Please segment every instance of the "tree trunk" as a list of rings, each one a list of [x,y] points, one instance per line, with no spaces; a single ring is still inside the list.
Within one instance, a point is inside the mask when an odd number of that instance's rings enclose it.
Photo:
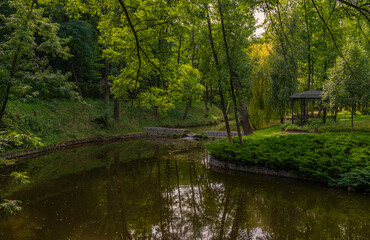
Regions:
[[[104,84],[104,88],[105,94],[104,101],[106,105],[109,105],[110,89],[109,83],[108,79],[110,70],[109,65],[109,63],[106,59],[105,64],[105,69]]]
[[[8,100],[9,100],[9,96],[11,85],[11,80],[13,79],[16,69],[17,62],[18,58],[18,53],[20,48],[18,47],[17,51],[16,51],[14,56],[13,58],[11,71],[10,75],[10,79],[7,85],[6,91],[5,94],[4,99],[0,112],[0,124],[2,123],[2,119],[5,113],[6,108]],[[32,7],[34,3],[33,1],[32,5]],[[31,9],[32,11],[32,8]]]
[[[119,98],[115,98],[114,111],[113,118],[114,118],[116,122],[119,122],[120,121],[119,114],[119,102],[120,104]]]
[[[78,79],[75,71],[75,64],[73,59],[72,61],[72,74],[76,83],[77,88],[80,96],[82,97],[80,98],[83,98],[81,89],[79,85]]]
[[[182,35],[180,35],[179,44],[178,51],[177,62],[179,65],[180,61],[181,47],[182,39]]]
[[[208,87],[206,83],[205,86],[205,90],[204,97],[205,107],[206,111],[209,111],[208,104]]]
[[[0,124],[1,124],[3,116],[4,115],[7,104],[9,97],[9,96],[11,85],[10,81],[7,85],[7,86],[4,99],[0,113]]]
[[[351,132],[353,132],[353,127],[354,113],[354,107],[352,107],[351,111],[352,109],[351,114]]]
[[[194,37],[195,38],[194,26],[193,24],[192,31],[192,49],[193,47],[192,52],[192,58],[191,63],[192,61],[192,67],[194,67],[194,63],[195,55],[196,45],[195,41]]]
[[[248,135],[253,133],[253,129],[251,125],[250,124],[249,119],[249,115],[248,110],[246,106],[245,100],[243,100],[242,99],[240,107],[241,105],[240,117],[243,130],[244,135]]]
[[[224,26],[223,15],[222,8],[220,0],[218,0],[220,14],[221,20],[221,24],[223,36],[224,43],[229,71],[229,76],[231,92],[233,102],[234,106],[234,111],[236,123],[237,130],[240,144],[244,144],[242,136],[238,119],[239,119],[238,114],[238,108],[235,94],[233,78],[234,78],[234,74],[232,68],[231,60],[230,58],[229,51],[226,38],[226,34]]]
[[[10,78],[8,83],[7,86],[5,94],[4,99],[2,106],[0,110],[0,124],[2,123],[2,119],[5,113],[6,107],[9,99],[9,95],[11,86],[11,82],[16,72],[16,68],[18,59],[18,54],[20,50],[20,45],[19,45],[16,50],[12,61],[12,65],[10,73]],[[26,25],[28,22],[29,17],[30,17],[35,5],[36,1],[37,0],[32,0],[31,7],[25,22],[22,24]]]
[[[210,106],[212,107],[214,99],[213,100],[214,97],[213,92],[213,88],[211,84],[210,89],[210,97],[209,98],[210,102]]]
[[[308,69],[308,78],[307,91],[311,90],[310,89],[311,77],[311,36],[309,28],[307,13],[306,4],[306,0],[304,0],[304,8],[305,22],[307,34],[308,34],[307,43],[308,57],[307,55]]]
[[[238,96],[240,108],[240,119],[243,130],[244,135],[248,135],[253,133],[253,129],[251,125],[250,125],[248,109],[247,110],[247,105],[244,98],[241,93],[242,93],[242,88],[240,84],[235,84],[236,92]]]
[[[126,214],[126,208],[124,204],[124,200],[122,192],[123,192],[122,182],[119,180],[121,176],[120,168],[119,163],[120,165],[120,151],[118,150],[115,154],[116,175],[117,181],[117,190],[116,190],[118,194],[119,209],[120,215],[121,213],[120,219],[122,222],[122,235],[123,239],[132,239],[132,237],[129,231]]]
[[[120,121],[119,114],[119,105],[120,101],[118,97],[115,98],[114,111],[113,118],[114,118],[116,122],[119,122]],[[119,72],[121,72],[123,68],[123,61],[120,61],[119,66]]]
[[[227,189],[225,193],[226,194],[225,198],[225,202],[222,216],[221,221],[220,230],[219,235],[217,239],[224,239],[225,223],[226,217],[228,210],[230,200],[231,190],[229,189]]]
[[[241,192],[239,196],[238,202],[237,204],[236,213],[230,234],[230,239],[233,240],[238,239],[238,234],[240,227],[241,226],[243,222],[246,204],[247,200],[246,195],[244,192]]]
[[[190,107],[191,101],[189,100],[186,105],[186,108],[183,116],[183,120],[187,119],[186,118]]]
[[[218,88],[220,96],[221,106],[222,111],[225,122],[225,125],[229,142],[233,142],[228,118],[226,110],[226,107],[223,94],[221,80],[219,76],[218,75],[217,81],[218,79]],[[219,64],[217,54],[214,46],[212,32],[211,23],[207,5],[205,5],[207,17],[207,21],[209,36],[209,40],[211,47],[212,52],[217,70],[219,69]]]

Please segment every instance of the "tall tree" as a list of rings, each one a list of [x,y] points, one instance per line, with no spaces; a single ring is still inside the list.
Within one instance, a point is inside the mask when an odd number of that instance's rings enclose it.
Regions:
[[[51,22],[50,18],[43,16],[43,7],[34,0],[10,0],[9,3],[10,8],[14,9],[13,13],[5,18],[5,27],[9,32],[7,38],[0,46],[2,52],[0,61],[2,62],[1,71],[6,83],[6,88],[0,111],[0,124],[4,115],[9,98],[12,86],[22,82],[23,76],[31,73],[39,72],[38,76],[43,77],[42,73],[47,74],[51,72],[47,69],[48,63],[48,59],[39,55],[38,53],[51,54],[54,56],[58,55],[64,58],[69,57],[68,49],[64,47],[67,41],[61,38],[57,35],[59,28],[58,24]]]

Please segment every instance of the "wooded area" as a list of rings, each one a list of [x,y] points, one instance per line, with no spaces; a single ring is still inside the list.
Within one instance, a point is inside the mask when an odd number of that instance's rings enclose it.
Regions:
[[[332,186],[368,192],[370,188],[369,132],[370,132],[369,97],[370,96],[370,3],[366,0],[2,0],[0,4],[0,210],[12,215],[21,210],[21,201],[28,201],[24,204],[30,208],[19,218],[3,218],[0,213],[0,238],[17,234],[34,239],[37,233],[49,240],[54,234],[65,231],[60,239],[89,239],[96,234],[115,236],[108,239],[131,239],[131,233],[141,239],[202,239],[216,237],[217,239],[238,239],[241,228],[249,239],[250,233],[262,236],[261,222],[279,228],[277,231],[263,229],[266,238],[287,239],[308,239],[317,219],[321,219],[313,236],[321,236],[324,231],[329,238],[364,238],[368,236],[369,222],[366,204],[360,204],[367,195],[345,196],[352,199],[342,206],[338,202],[343,196],[331,193],[336,201],[328,203],[328,192],[310,185],[304,195],[274,179],[265,185],[274,190],[274,185],[284,188],[281,192],[263,190],[260,179],[248,175],[252,181],[239,176],[226,177],[210,170],[211,159],[236,165],[235,168],[252,166],[254,173],[272,172],[274,176],[296,176],[297,179],[314,180]],[[65,152],[34,159],[20,166],[10,159],[65,150]],[[156,134],[145,132],[145,127],[192,128],[193,133],[186,129],[166,129]],[[56,211],[67,212],[67,217],[63,218],[56,213],[56,223],[48,220],[54,219],[56,203],[63,200],[63,207]],[[82,144],[106,144],[69,152],[68,147],[82,146]],[[263,205],[276,198],[281,200],[271,202],[271,211],[261,217],[258,214],[268,209]],[[303,205],[290,206],[293,193]],[[342,209],[340,218],[333,216],[330,209]],[[322,209],[315,206],[319,194],[323,198]],[[43,212],[48,204],[52,212],[46,218]],[[352,215],[350,204],[357,204],[358,211]],[[144,138],[134,142],[126,133]],[[35,181],[30,188],[22,189],[18,186]],[[255,227],[250,228],[249,220],[242,220],[253,216]],[[182,200],[188,225],[183,224]],[[203,222],[217,227],[199,229]],[[297,220],[298,214],[308,219],[305,223]],[[130,140],[133,142],[107,144],[108,142]],[[94,224],[108,228],[98,231]],[[218,136],[227,138],[209,143]],[[68,216],[68,211],[59,210],[77,208]],[[133,209],[129,215],[124,204]],[[99,209],[99,213],[92,217],[89,214]],[[207,126],[201,133],[195,128]],[[296,235],[290,233],[296,223]],[[315,210],[311,212],[305,210],[311,206]],[[85,188],[90,181],[92,190]],[[354,225],[359,230],[351,232]],[[284,175],[274,174],[282,170]]]
[[[369,5],[368,1],[318,0],[291,1],[267,0],[263,1],[255,0],[233,1],[225,0],[163,1],[149,0],[62,1],[40,0],[6,0],[1,3],[0,63],[1,93],[0,124],[3,129],[11,129],[11,117],[6,117],[9,98],[25,101],[56,99],[73,99],[83,103],[86,98],[103,98],[108,105],[110,97],[114,98],[114,112],[110,114],[119,123],[119,104],[128,105],[132,108],[153,109],[158,117],[163,116],[179,102],[185,102],[187,106],[183,116],[185,120],[192,102],[203,100],[206,112],[209,105],[215,104],[221,108],[230,142],[229,116],[240,121],[235,121],[240,143],[243,143],[242,134],[251,134],[258,126],[273,119],[283,119],[291,108],[289,96],[296,92],[312,90],[323,90],[323,97],[327,108],[334,113],[343,108],[349,109],[354,115],[358,110],[367,113],[370,87],[369,74]],[[264,12],[263,35],[255,35],[256,21],[254,15],[259,12]],[[307,106],[306,111],[313,107]]]

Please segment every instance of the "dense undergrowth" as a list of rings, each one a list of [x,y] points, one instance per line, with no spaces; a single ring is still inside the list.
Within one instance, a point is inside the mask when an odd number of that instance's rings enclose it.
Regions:
[[[230,143],[225,139],[208,144],[207,148],[213,156],[220,160],[246,166],[261,166],[273,169],[278,169],[287,170],[301,176],[312,177],[335,185],[348,186],[363,190],[370,190],[370,135],[366,133],[358,133],[354,134],[346,133],[301,134],[279,135],[276,132],[277,136],[254,138],[245,137],[245,144],[241,145],[234,141],[234,143]]]
[[[44,144],[55,143],[79,138],[99,136],[105,136],[124,133],[139,132],[143,131],[142,127],[149,126],[180,127],[186,127],[208,125],[217,123],[217,119],[221,118],[222,114],[221,110],[214,106],[210,107],[209,111],[204,111],[204,103],[198,102],[193,103],[185,120],[182,119],[184,114],[186,103],[177,104],[175,109],[169,111],[167,115],[157,117],[154,111],[142,108],[135,108],[131,111],[129,103],[121,103],[120,108],[120,122],[116,123],[112,117],[114,104],[112,100],[110,105],[105,105],[102,99],[86,99],[84,104],[76,101],[68,100],[51,100],[47,101],[35,100],[32,102],[23,102],[15,100],[9,103],[8,110],[3,120],[3,124],[2,129],[7,129],[19,133],[31,134],[40,138]]]

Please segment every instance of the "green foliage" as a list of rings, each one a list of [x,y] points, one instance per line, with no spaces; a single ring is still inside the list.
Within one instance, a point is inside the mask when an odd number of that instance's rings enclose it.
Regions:
[[[129,104],[120,104],[120,122],[116,123],[112,118],[113,108],[113,104],[105,105],[103,100],[86,99],[84,103],[78,102],[71,100],[41,100],[35,99],[32,101],[17,101],[13,100],[9,102],[9,110],[4,117],[3,127],[14,132],[25,133],[30,133],[41,138],[44,144],[56,143],[73,139],[80,138],[93,137],[103,135],[107,136],[111,135],[144,131],[142,127],[151,126],[176,127],[181,128],[210,125],[213,125],[217,123],[216,119],[222,117],[222,111],[213,104],[205,117],[204,102],[193,102],[192,106],[189,110],[188,118],[184,120],[182,119],[184,111],[186,107],[186,103],[177,103],[174,109],[169,111],[165,117],[161,116],[157,117],[154,111],[150,109],[135,107],[131,109]],[[93,119],[102,118],[98,123]],[[16,149],[12,148],[6,151],[11,151]],[[107,122],[110,127],[105,127]]]
[[[24,92],[20,97],[27,98],[37,97],[45,99],[56,98],[62,99],[60,98],[74,99],[78,100],[79,98],[78,93],[74,90],[76,90],[76,86],[74,82],[69,82],[68,79],[70,77],[70,73],[63,74],[59,71],[53,72],[49,69],[45,69],[47,70],[37,72],[30,74],[25,75],[23,79],[23,84],[29,86],[29,90]]]
[[[261,166],[273,169],[284,169],[303,176],[316,178],[327,181],[330,179],[340,179],[342,174],[349,172],[353,169],[358,168],[370,167],[370,147],[369,149],[370,137],[368,134],[360,134],[356,135],[348,134],[331,134],[327,133],[318,135],[314,134],[300,134],[269,137],[253,140],[246,137],[244,146],[236,143],[230,143],[224,139],[207,145],[207,148],[213,156],[222,161],[226,161],[241,165],[254,165]]]
[[[290,131],[309,132],[319,132],[319,128],[322,126],[326,126],[321,121],[309,121],[305,124],[303,125],[288,123],[280,124],[281,130],[286,131]],[[332,122],[328,122],[325,124],[333,124]]]
[[[318,129],[319,132],[350,132],[351,130],[351,125],[350,121],[349,121],[342,120],[337,122],[320,126]],[[365,116],[365,118],[360,120],[356,120],[362,116],[357,116],[355,119],[354,127],[353,131],[356,132],[360,132],[369,133],[370,131],[370,116]]]
[[[338,57],[333,68],[329,70],[329,77],[328,81],[324,83],[323,87],[324,91],[324,97],[328,102],[329,108],[334,109],[338,107],[350,107],[354,112],[369,101],[370,93],[370,80],[369,56],[367,51],[359,44],[355,44],[355,42],[351,42],[346,46],[344,55],[346,60],[341,57]]]
[[[363,168],[357,168],[351,169],[351,171],[341,174],[339,179],[332,179],[331,182],[333,184],[344,187],[352,187],[356,189],[368,190],[370,185],[370,166]]]
[[[6,214],[10,215],[14,215],[18,212],[22,210],[22,207],[19,205],[23,203],[19,200],[14,200],[4,199],[3,202],[0,202],[0,210],[3,210]],[[12,182],[16,187],[21,185],[28,184],[30,183],[30,179],[27,174],[26,172],[12,172],[9,176],[5,175],[1,175],[3,176],[12,178]]]
[[[109,128],[112,124],[112,120],[110,116],[109,111],[105,110],[107,111],[102,112],[104,113],[102,114],[98,117],[94,119],[94,123],[95,122],[102,128]]]
[[[10,177],[12,177],[13,184],[17,185],[26,184],[30,183],[30,178],[28,177],[26,172],[12,172],[10,175]]]
[[[65,38],[69,38],[70,40],[68,44],[71,51],[72,57],[66,64],[70,65],[70,71],[74,71],[75,75],[79,82],[89,82],[87,83],[97,82],[97,79],[101,78],[101,74],[100,70],[103,66],[98,62],[101,60],[97,41],[98,36],[97,32],[95,28],[92,24],[87,21],[80,19],[71,18],[66,22],[61,24],[60,30],[60,34]]]
[[[17,148],[28,148],[41,146],[43,145],[40,138],[38,138],[29,133],[27,134],[19,134],[15,132],[10,130],[5,130],[7,131],[1,131],[0,134],[0,152],[4,152],[4,151]]]
[[[22,201],[18,200],[11,200],[5,199],[4,202],[0,203],[0,209],[2,209],[5,213],[9,215],[13,215],[22,210],[22,207],[19,205],[22,204]]]

